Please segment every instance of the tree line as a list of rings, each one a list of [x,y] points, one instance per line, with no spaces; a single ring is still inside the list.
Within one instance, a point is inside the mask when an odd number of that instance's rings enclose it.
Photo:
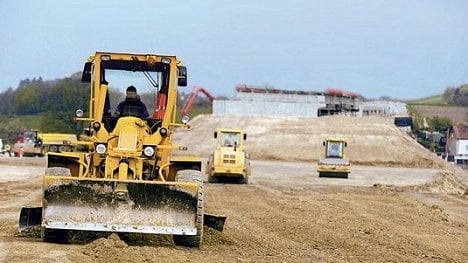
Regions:
[[[68,78],[44,81],[42,78],[38,78],[21,80],[16,90],[9,88],[0,95],[0,115],[35,115],[53,112],[65,112],[74,111],[77,107],[82,108],[88,107],[89,85],[81,82],[80,73],[77,73]]]
[[[88,107],[89,89],[89,84],[81,82],[81,71],[63,79],[49,80],[44,81],[41,77],[32,79],[21,80],[17,89],[9,88],[0,94],[0,115],[2,122],[0,129],[0,135],[15,133],[20,129],[39,129],[44,132],[59,132],[79,134],[81,129],[73,119],[75,110],[79,108],[86,111]],[[24,123],[26,116],[34,116],[35,121],[30,123]]]
[[[468,107],[468,84],[465,84],[458,87],[447,87],[443,95],[444,102],[448,104],[459,106]]]

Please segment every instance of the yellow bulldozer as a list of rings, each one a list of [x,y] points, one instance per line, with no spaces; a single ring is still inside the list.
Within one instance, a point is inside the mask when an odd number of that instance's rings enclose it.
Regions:
[[[90,83],[90,95],[89,108],[87,113],[80,109],[76,110],[76,121],[83,121],[89,125],[87,140],[89,152],[81,152],[49,153],[47,169],[43,181],[43,207],[24,207],[20,214],[20,230],[35,224],[41,224],[41,234],[44,241],[66,243],[72,231],[93,231],[125,233],[168,234],[173,236],[173,240],[176,245],[199,247],[202,242],[204,213],[203,184],[200,158],[187,156],[174,156],[173,150],[187,150],[186,147],[173,145],[172,140],[175,127],[186,126],[186,122],[176,123],[176,105],[178,86],[187,86],[187,69],[176,56],[101,52],[95,52],[85,64],[81,81]],[[120,101],[124,98],[126,89],[128,98],[129,86],[138,87],[138,95],[131,98],[143,102],[148,110],[150,116],[142,116],[135,107],[142,107],[140,103],[130,105],[128,109],[117,109]]]
[[[320,159],[318,163],[317,170],[319,174],[319,177],[327,177],[344,178],[348,178],[348,176],[351,172],[351,166],[349,160],[345,158],[344,149],[347,145],[347,143],[344,139],[340,138],[326,138],[322,145],[325,146],[325,158]]]
[[[247,134],[241,129],[228,129],[218,128],[214,134],[214,138],[217,139],[217,143],[215,152],[209,156],[206,166],[206,173],[208,176],[208,181],[211,183],[217,183],[223,181],[225,182],[235,180],[239,183],[248,184],[251,171],[250,161],[248,155],[244,150],[244,142],[247,138]]]

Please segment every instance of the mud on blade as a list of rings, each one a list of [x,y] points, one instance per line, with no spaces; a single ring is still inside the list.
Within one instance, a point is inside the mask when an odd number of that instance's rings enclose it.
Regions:
[[[45,177],[43,223],[44,228],[79,230],[165,234],[188,235],[196,235],[196,220],[198,183],[177,183],[145,182],[87,179],[81,179],[66,177]]]

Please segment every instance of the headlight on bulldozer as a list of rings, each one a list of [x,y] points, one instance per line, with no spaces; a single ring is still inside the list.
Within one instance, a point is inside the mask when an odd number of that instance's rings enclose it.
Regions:
[[[161,128],[159,131],[160,135],[164,137],[165,136],[166,136],[168,132],[166,128]]]
[[[75,116],[79,118],[83,117],[84,113],[83,110],[79,109],[77,109],[75,113]]]
[[[98,122],[94,122],[92,125],[92,126],[95,131],[99,131],[100,127],[101,129],[101,124]]]
[[[154,155],[154,148],[150,146],[146,146],[148,147],[145,147],[143,152],[146,157],[150,157]]]
[[[96,147],[96,152],[99,154],[104,154],[106,151],[106,146],[103,144],[98,144]]]

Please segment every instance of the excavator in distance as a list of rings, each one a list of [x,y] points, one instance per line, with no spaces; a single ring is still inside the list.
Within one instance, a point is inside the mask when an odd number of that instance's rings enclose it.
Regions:
[[[184,116],[189,116],[189,113],[194,102],[200,92],[204,94],[212,103],[215,98],[215,97],[210,94],[207,90],[201,87],[194,86],[192,91],[190,94],[181,110],[181,115]]]
[[[94,231],[124,233],[167,234],[172,235],[175,245],[198,247],[202,244],[204,215],[204,193],[200,157],[176,156],[172,153],[177,150],[187,150],[187,147],[172,145],[172,139],[176,127],[184,127],[187,123],[175,123],[177,92],[178,87],[187,85],[187,69],[176,56],[149,54],[137,54],[106,52],[95,52],[85,64],[81,81],[90,83],[89,113],[85,115],[82,110],[77,110],[75,119],[89,124],[88,152],[49,153],[47,168],[43,180],[43,206],[23,208],[20,214],[20,230],[36,224],[41,224],[41,236],[44,241],[67,243],[70,231]],[[128,115],[115,117],[113,113],[122,97],[115,96],[134,84],[138,89],[142,101],[150,101],[149,109],[154,109],[148,117],[139,116],[136,111],[128,110]]]

